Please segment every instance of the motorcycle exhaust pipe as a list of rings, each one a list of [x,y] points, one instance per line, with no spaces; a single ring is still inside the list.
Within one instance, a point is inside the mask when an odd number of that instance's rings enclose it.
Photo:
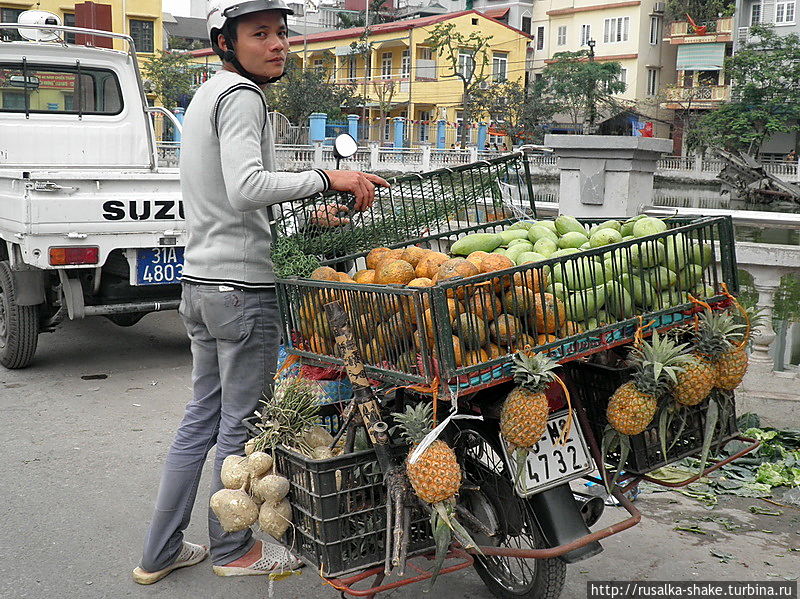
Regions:
[[[593,526],[600,518],[604,511],[605,505],[604,501],[601,497],[573,491],[573,496],[578,504],[580,513],[587,527]]]

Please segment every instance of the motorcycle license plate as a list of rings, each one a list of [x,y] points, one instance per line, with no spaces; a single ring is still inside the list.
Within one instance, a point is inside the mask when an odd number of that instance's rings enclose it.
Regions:
[[[183,266],[183,247],[169,246],[171,247],[161,247],[140,249],[136,249],[136,285],[154,285],[171,284],[180,282]]]
[[[523,473],[516,482],[515,490],[520,497],[527,497],[563,483],[592,471],[594,466],[576,416],[573,412],[569,437],[564,445],[559,445],[558,440],[567,419],[567,412],[564,410],[550,415],[545,432],[540,440],[529,452]],[[509,456],[505,442],[503,446],[515,477],[516,477],[516,455]]]

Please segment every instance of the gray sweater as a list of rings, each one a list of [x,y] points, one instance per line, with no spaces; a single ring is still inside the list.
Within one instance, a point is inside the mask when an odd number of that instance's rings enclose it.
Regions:
[[[296,173],[276,172],[275,148],[264,96],[256,85],[238,74],[222,70],[202,85],[195,94],[186,112],[182,133],[180,176],[188,237],[185,252],[183,281],[200,284],[227,285],[248,290],[274,286],[274,274],[270,257],[269,206],[276,203],[305,197],[326,190],[329,182],[324,172],[315,170]]]

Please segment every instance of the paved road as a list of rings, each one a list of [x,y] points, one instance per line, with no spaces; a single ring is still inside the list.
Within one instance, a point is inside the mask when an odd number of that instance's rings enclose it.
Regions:
[[[130,581],[129,572],[135,566],[154,497],[161,461],[189,394],[190,360],[187,341],[175,312],[150,315],[133,328],[120,328],[103,318],[65,324],[56,334],[42,335],[35,365],[23,371],[0,371],[1,452],[0,477],[4,484],[0,546],[0,598],[94,599],[124,597],[186,599],[267,598],[269,589],[263,578],[222,579],[212,575],[208,563],[176,572],[153,587],[139,587]],[[756,516],[746,510],[758,501],[727,498],[712,512],[676,493],[643,494],[636,503],[645,515],[642,525],[608,540],[601,556],[570,566],[563,598],[586,597],[586,581],[610,579],[689,580],[774,580],[797,571],[797,555],[787,548],[800,546],[800,511],[785,510],[782,517]],[[275,585],[275,597],[333,598],[339,594],[322,584],[312,571]],[[435,592],[440,599],[489,597],[477,576],[468,571],[442,578]],[[188,538],[202,543],[205,533],[205,495],[196,507]],[[390,594],[397,599],[419,597],[421,588],[408,587]],[[706,535],[674,531],[677,524],[702,526]],[[623,518],[620,509],[608,509],[601,523],[607,524]],[[711,550],[735,556],[724,564]],[[728,521],[702,521],[710,516]]]

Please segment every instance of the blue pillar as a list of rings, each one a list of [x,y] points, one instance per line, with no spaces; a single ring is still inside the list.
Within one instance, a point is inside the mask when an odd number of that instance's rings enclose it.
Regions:
[[[404,117],[394,117],[394,148],[400,148],[404,146],[404,129],[405,121]]]
[[[477,145],[478,151],[483,151],[485,148],[488,128],[486,123],[480,121],[478,131]]]
[[[436,147],[440,149],[445,148],[446,134],[446,121],[442,119],[437,121],[437,126]]]
[[[327,113],[318,113],[314,112],[309,117],[309,139],[312,143],[317,141],[321,142],[325,140],[326,132]]]
[[[348,123],[348,133],[358,142],[358,127],[359,115],[353,114],[347,115]]]
[[[184,108],[180,107],[173,108],[173,113],[178,121],[183,125],[185,112]],[[173,141],[180,143],[182,137],[181,133],[177,128],[173,127]]]

